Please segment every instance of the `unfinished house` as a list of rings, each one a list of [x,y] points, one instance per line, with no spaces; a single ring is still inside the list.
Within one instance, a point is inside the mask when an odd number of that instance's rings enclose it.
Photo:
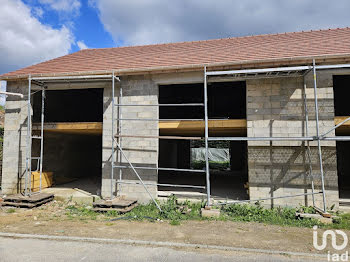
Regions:
[[[7,81],[7,91],[24,95],[7,97],[4,132],[4,147],[1,189],[4,194],[22,193],[28,195],[35,191],[43,192],[60,188],[77,188],[106,199],[123,196],[145,202],[174,195],[179,198],[205,200],[207,205],[259,201],[267,206],[286,205],[290,206],[311,205],[324,209],[333,206],[345,205],[350,197],[350,125],[350,107],[348,103],[350,92],[350,28],[230,38],[204,41],[99,49],[87,49],[9,73],[2,75],[0,79]],[[39,186],[34,185],[37,178],[32,176],[36,171],[41,177]]]

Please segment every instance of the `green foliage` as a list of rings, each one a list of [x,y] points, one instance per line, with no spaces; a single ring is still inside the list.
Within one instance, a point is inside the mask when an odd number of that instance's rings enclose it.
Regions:
[[[243,204],[226,205],[222,207],[223,215],[227,220],[236,221],[257,222],[270,224],[283,225],[295,226],[304,227],[311,227],[315,225],[321,225],[319,222],[313,219],[296,219],[295,212],[306,212],[312,208],[306,207],[301,207],[297,209],[298,208],[278,207],[270,209],[263,208],[258,201],[255,205]]]
[[[162,220],[167,221],[172,225],[179,225],[181,221],[190,220],[211,220],[232,221],[255,222],[285,226],[307,227],[310,228],[315,225],[323,228],[350,229],[350,214],[337,214],[338,218],[332,225],[325,225],[316,220],[307,218],[301,219],[296,218],[296,212],[309,213],[315,213],[315,210],[311,207],[300,206],[299,208],[279,207],[269,209],[264,207],[258,202],[254,204],[230,204],[215,207],[221,209],[221,214],[219,218],[203,218],[201,215],[201,210],[206,204],[205,202],[195,203],[187,201],[180,203],[175,196],[171,196],[164,202],[159,204],[162,210],[161,213],[153,202],[145,205],[140,205],[135,208],[126,214],[120,214],[115,211],[111,211],[104,213],[104,217],[108,219],[145,220],[151,221]],[[66,208],[68,219],[78,218],[80,220],[95,220],[100,213],[95,212],[91,210],[91,206],[81,205],[71,205]],[[14,212],[14,210],[6,212]]]
[[[66,214],[69,218],[78,217],[82,217],[88,219],[95,220],[98,214],[98,213],[91,210],[90,206],[82,205],[70,205],[66,207],[67,212]]]

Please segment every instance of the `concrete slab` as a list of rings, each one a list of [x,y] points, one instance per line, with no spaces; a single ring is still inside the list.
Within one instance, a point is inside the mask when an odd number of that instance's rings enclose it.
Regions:
[[[47,193],[54,194],[54,198],[55,200],[64,201],[68,201],[70,200],[77,203],[78,204],[85,204],[92,205],[93,202],[99,199],[99,197],[88,192],[84,192],[83,190],[70,188],[58,188],[52,187],[54,188],[50,188],[44,189],[42,191],[43,193]]]

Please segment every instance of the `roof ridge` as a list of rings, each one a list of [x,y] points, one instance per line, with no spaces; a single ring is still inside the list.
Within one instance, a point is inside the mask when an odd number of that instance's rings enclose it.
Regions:
[[[224,38],[218,38],[203,40],[184,41],[174,42],[164,43],[150,44],[140,45],[120,46],[114,47],[92,48],[86,48],[88,49],[78,50],[84,52],[92,50],[118,49],[139,47],[164,46],[190,43],[195,43],[208,42],[224,40],[233,39],[239,39],[256,37],[271,36],[284,35],[295,34],[304,33],[328,31],[335,31],[339,30],[350,29],[350,27],[346,27],[338,28],[340,27],[336,28],[331,28],[312,30],[313,29],[307,30],[306,30],[278,33],[269,33],[253,35],[237,36],[230,37]]]

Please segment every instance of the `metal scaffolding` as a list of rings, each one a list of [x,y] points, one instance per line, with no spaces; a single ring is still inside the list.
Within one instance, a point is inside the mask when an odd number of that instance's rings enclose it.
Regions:
[[[28,100],[27,137],[26,163],[25,178],[25,188],[24,193],[27,197],[32,194],[31,187],[32,160],[37,161],[37,169],[40,173],[40,193],[41,188],[43,160],[44,132],[44,112],[45,92],[48,83],[59,83],[89,81],[112,81],[112,109],[111,162],[111,174],[110,199],[114,198],[114,186],[118,184],[118,192],[120,195],[123,184],[135,184],[142,185],[156,206],[160,209],[159,205],[147,187],[151,185],[156,186],[194,188],[206,189],[207,205],[212,206],[211,198],[210,173],[208,154],[208,145],[209,141],[299,141],[306,142],[307,156],[309,164],[308,175],[311,181],[312,192],[302,194],[237,201],[227,201],[221,204],[249,202],[310,195],[312,196],[313,204],[315,206],[314,194],[322,194],[323,204],[322,208],[326,213],[326,198],[324,176],[321,141],[349,141],[350,137],[345,136],[327,137],[328,134],[346,122],[350,121],[350,117],[340,123],[323,134],[320,134],[319,127],[319,113],[317,91],[317,70],[335,69],[344,68],[350,68],[350,64],[326,65],[316,65],[314,59],[312,66],[287,67],[222,71],[208,71],[204,66],[204,76],[203,83],[204,99],[203,103],[163,104],[123,104],[123,92],[122,85],[119,85],[119,91],[118,102],[116,102],[115,89],[115,81],[121,82],[119,77],[115,76],[114,71],[107,75],[73,76],[51,77],[28,77]],[[208,99],[207,88],[208,82],[214,80],[209,78],[223,77],[235,81],[249,79],[283,77],[304,77],[304,90],[306,89],[305,76],[312,72],[313,76],[314,101],[316,124],[316,136],[310,136],[308,125],[309,121],[308,110],[306,103],[306,95],[304,94],[306,131],[304,136],[298,137],[210,137],[208,123]],[[129,160],[122,147],[123,143],[122,138],[129,137],[144,139],[173,139],[204,140],[205,146],[205,159],[206,164],[204,170],[186,169],[159,167],[136,166]],[[205,125],[204,130],[204,137],[159,136],[147,136],[122,134],[124,121],[153,121],[157,122],[165,120],[204,121]],[[161,119],[123,118],[122,107],[140,107],[160,107],[164,106],[173,107],[183,106],[194,107],[201,106],[204,110],[204,119]],[[188,172],[205,173],[206,177],[206,186],[148,183],[144,183],[140,175],[137,170],[173,171],[178,172]],[[33,136],[31,130],[31,108],[32,83],[38,86],[41,91],[42,96],[41,117],[41,125],[40,136]],[[310,141],[317,141],[318,159],[320,167],[321,183],[322,190],[316,192],[314,186],[314,180],[311,159]],[[123,181],[123,169],[131,169],[139,181],[135,182]],[[32,157],[32,139],[40,139],[40,156]],[[114,183],[115,176],[114,171],[115,168],[119,169],[119,179]],[[115,118],[115,108],[118,108],[118,116]],[[117,149],[120,152],[116,161],[116,153]],[[115,121],[117,121],[117,133],[115,130]],[[126,163],[122,164],[125,159]],[[114,164],[117,160],[118,164]]]
[[[122,176],[122,169],[127,168],[131,168],[138,177],[140,181],[155,203],[153,196],[148,191],[146,186],[151,185],[173,187],[196,188],[206,188],[207,202],[208,207],[212,205],[211,200],[210,173],[208,154],[208,141],[299,141],[306,142],[307,154],[309,165],[308,175],[311,181],[311,193],[307,193],[294,195],[235,201],[227,201],[223,204],[234,203],[253,202],[258,201],[311,195],[313,204],[315,206],[314,194],[322,194],[323,204],[322,209],[326,213],[326,200],[324,176],[321,143],[322,140],[335,141],[343,141],[350,140],[350,137],[327,137],[326,135],[348,121],[350,121],[350,117],[323,134],[319,133],[319,120],[317,91],[316,70],[350,68],[350,64],[326,65],[319,65],[318,67],[313,59],[313,66],[282,67],[278,68],[250,69],[227,71],[208,71],[204,66],[204,103],[180,104],[122,104],[122,87],[120,86],[119,104],[114,102],[114,84],[113,87],[113,108],[118,106],[118,119],[113,118],[112,123],[113,129],[115,124],[114,120],[118,120],[118,133],[112,135],[112,141],[118,140],[117,145],[121,153],[119,156],[119,165],[114,165],[114,146],[112,146],[112,180],[113,178],[113,168],[119,168],[119,179],[115,184],[140,184],[140,183],[123,181]],[[309,72],[313,72],[313,83],[315,107],[316,132],[316,136],[309,136],[309,124],[308,110],[306,102],[306,95],[304,94],[306,130],[305,136],[297,137],[209,137],[208,118],[208,101],[207,88],[209,77],[214,77],[223,76],[235,81],[248,79],[284,77],[304,77],[304,88],[306,88],[305,77]],[[122,164],[122,158],[125,157],[121,144],[123,137],[130,137],[144,139],[204,139],[205,144],[206,160],[205,170],[182,169],[172,168],[135,166],[127,159],[128,166]],[[122,135],[122,121],[154,121],[158,122],[163,120],[168,121],[174,120],[181,121],[195,121],[200,120],[205,121],[204,138],[196,137],[160,136]],[[204,106],[204,119],[151,119],[129,118],[122,118],[122,107],[137,107],[139,106]],[[162,170],[184,172],[201,172],[206,174],[206,187],[187,185],[183,185],[143,183],[136,169],[161,171]],[[317,141],[318,156],[320,168],[321,182],[322,191],[315,192],[311,158],[310,141]],[[111,185],[111,198],[114,198],[113,189],[113,185]]]
[[[313,205],[316,209],[314,197],[315,194],[322,194],[323,203],[322,210],[326,213],[326,197],[324,177],[323,163],[321,145],[321,140],[336,141],[343,141],[350,140],[350,137],[326,137],[326,135],[345,123],[350,120],[350,117],[323,134],[320,134],[319,127],[319,114],[317,90],[317,79],[316,70],[347,68],[350,68],[350,64],[326,65],[316,65],[315,60],[312,60],[312,66],[287,67],[275,68],[253,69],[226,71],[215,71],[207,72],[205,67],[204,75],[205,73],[205,79],[204,84],[207,85],[208,76],[229,76],[233,79],[238,80],[262,78],[285,77],[295,77],[302,76],[304,80],[304,90],[306,90],[305,77],[311,70],[313,73],[313,81],[316,128],[316,136],[309,137],[308,124],[309,120],[308,115],[308,111],[306,101],[306,96],[304,93],[306,131],[306,135],[301,137],[221,137],[209,138],[209,141],[220,141],[224,140],[229,141],[302,141],[307,143],[307,154],[309,162],[309,176],[311,180],[312,193],[308,193],[293,195],[289,195],[276,197],[272,197],[250,200],[228,201],[224,204],[230,203],[253,202],[257,201],[270,200],[278,198],[284,198],[302,196],[312,195]],[[317,141],[318,154],[321,178],[321,186],[322,190],[319,192],[315,192],[311,161],[310,141]]]

